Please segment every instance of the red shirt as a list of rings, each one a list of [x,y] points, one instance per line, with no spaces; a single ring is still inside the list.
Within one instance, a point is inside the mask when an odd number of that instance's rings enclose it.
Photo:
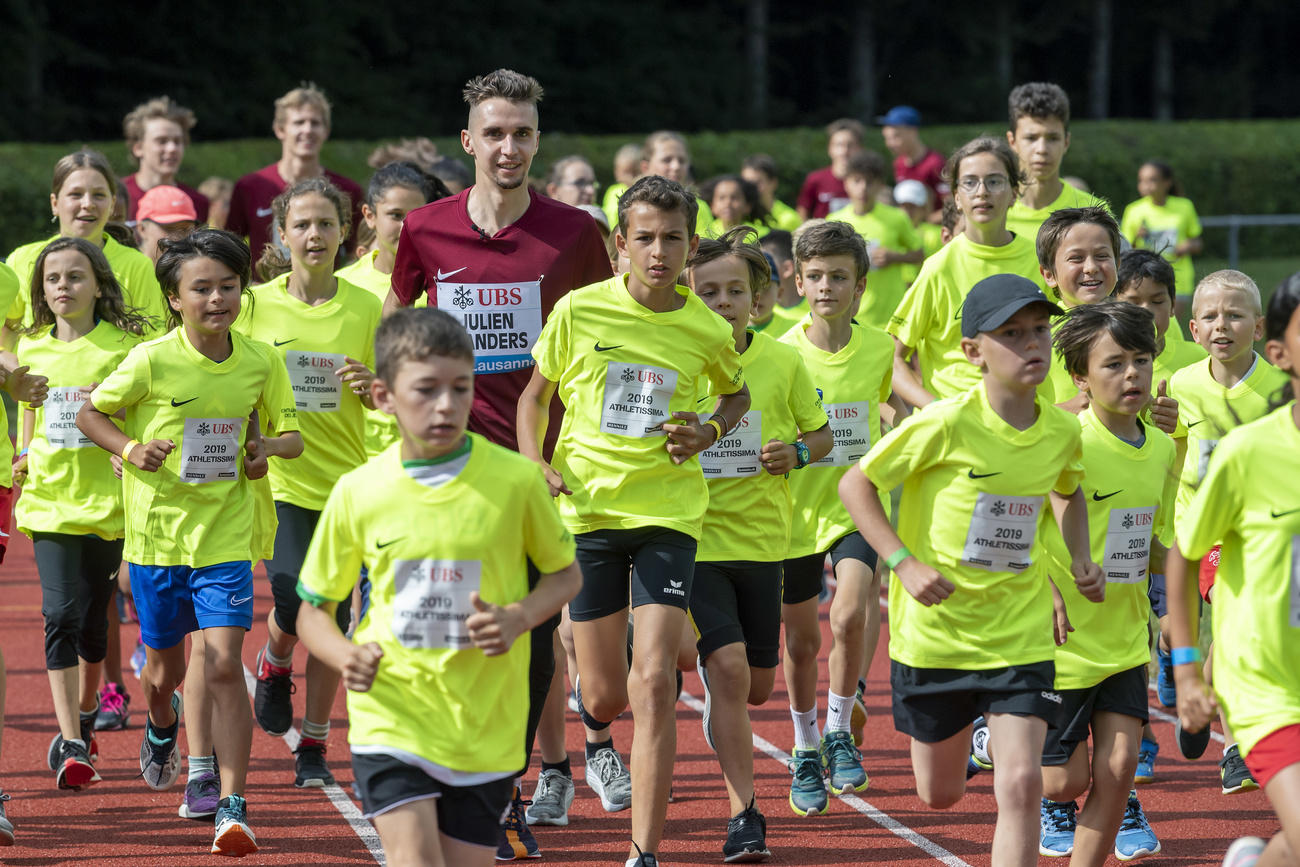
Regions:
[[[849,204],[849,199],[842,180],[833,176],[830,166],[808,173],[798,196],[797,206],[805,211],[810,218],[820,218]]]
[[[924,155],[914,164],[909,164],[904,156],[896,157],[893,164],[896,183],[908,179],[920,181],[930,189],[932,197],[930,208],[935,209],[940,207],[944,198],[950,193],[950,188],[941,175],[945,164],[945,158],[934,149],[927,149]]]
[[[289,186],[278,171],[277,164],[273,163],[259,171],[246,175],[238,180],[233,189],[228,216],[225,228],[235,234],[247,237],[255,267],[262,256],[265,245],[271,241],[272,200]],[[350,197],[352,209],[351,234],[347,243],[340,247],[339,260],[350,258],[355,247],[357,230],[363,219],[360,208],[364,200],[364,192],[354,181],[326,169],[323,173],[329,181]]]
[[[439,200],[410,212],[404,221],[392,276],[393,294],[406,307],[426,293],[429,306],[442,308],[466,325],[475,343],[475,392],[469,427],[493,442],[517,451],[516,412],[519,397],[530,379],[534,362],[530,352],[556,301],[570,291],[608,278],[613,274],[604,243],[591,215],[530,190],[530,206],[519,219],[490,237],[483,236],[468,217],[467,202],[471,187],[452,197]],[[553,400],[544,453],[549,455],[559,431],[561,403]]]
[[[139,187],[136,174],[134,173],[122,179],[122,184],[128,195],[127,218],[128,225],[134,225],[138,203],[140,199],[146,191]],[[197,222],[201,224],[206,222],[209,214],[209,199],[196,189],[182,183],[176,182],[171,184],[180,189],[189,196],[194,206],[197,217]]]

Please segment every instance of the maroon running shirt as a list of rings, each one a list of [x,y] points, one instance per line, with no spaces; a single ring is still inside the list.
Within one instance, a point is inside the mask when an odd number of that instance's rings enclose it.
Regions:
[[[832,211],[837,210],[849,204],[848,196],[841,179],[835,177],[830,166],[808,173],[798,196],[797,203],[798,207],[805,209],[810,218],[823,218]]]
[[[134,225],[138,203],[145,191],[139,187],[136,174],[134,173],[122,179],[122,184],[128,195],[127,221],[128,225]],[[209,199],[196,189],[178,182],[173,184],[189,196],[194,206],[199,224],[206,223],[209,212]]]
[[[950,191],[942,176],[945,163],[944,157],[933,149],[927,149],[926,153],[915,164],[909,164],[905,156],[899,156],[894,159],[893,166],[896,183],[909,179],[920,181],[930,189],[932,197],[930,208],[938,209]]]
[[[266,244],[271,241],[272,202],[288,185],[278,171],[277,164],[273,163],[260,170],[240,178],[234,186],[227,220],[225,228],[235,234],[247,237],[255,266],[261,258]],[[352,210],[351,233],[347,242],[340,247],[340,260],[351,259],[355,246],[357,230],[363,218],[360,209],[365,194],[358,185],[348,178],[326,169],[323,174],[329,181],[350,197]]]
[[[517,451],[516,410],[520,395],[530,379],[534,365],[531,351],[555,303],[570,291],[611,277],[610,260],[595,221],[585,212],[530,191],[530,205],[521,218],[488,237],[471,222],[466,206],[471,187],[452,197],[438,200],[408,213],[402,228],[392,278],[393,294],[406,307],[427,293],[429,306],[443,309],[465,324],[475,345],[475,395],[468,428],[493,442]],[[559,431],[561,403],[554,400],[543,453],[549,455]]]

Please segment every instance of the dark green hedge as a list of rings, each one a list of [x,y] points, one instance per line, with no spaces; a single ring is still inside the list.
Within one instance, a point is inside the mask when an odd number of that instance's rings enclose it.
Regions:
[[[1126,203],[1136,198],[1136,170],[1143,159],[1158,158],[1170,163],[1201,215],[1239,213],[1285,213],[1297,210],[1294,191],[1300,187],[1300,161],[1295,160],[1295,142],[1300,140],[1300,121],[1188,121],[1164,124],[1146,121],[1077,122],[1072,129],[1073,141],[1063,172],[1085,178],[1096,192],[1114,203],[1117,216]],[[0,144],[0,254],[50,231],[48,200],[50,171],[56,159],[75,147],[67,144]],[[698,178],[736,169],[746,153],[769,152],[782,168],[781,197],[792,203],[804,173],[825,164],[825,138],[819,128],[695,134],[690,140]],[[195,184],[211,174],[233,178],[273,161],[280,153],[277,141],[269,139],[195,143],[187,154],[182,179]],[[543,149],[533,173],[542,178],[550,161],[570,153],[582,153],[592,160],[603,182],[610,182],[613,152],[632,138],[624,136],[586,136],[549,132],[542,137]],[[324,156],[327,165],[364,183],[370,172],[365,160],[375,142],[351,140],[328,143]],[[1257,230],[1243,233],[1243,255],[1279,255],[1300,248],[1300,229]],[[923,130],[927,144],[946,152],[978,134],[1003,135],[1001,124],[930,127]],[[131,171],[122,143],[100,145],[121,172]],[[1225,245],[1221,230],[1207,233],[1207,253],[1222,255]],[[457,138],[435,139],[443,153],[462,155]],[[884,150],[873,132],[868,145]]]

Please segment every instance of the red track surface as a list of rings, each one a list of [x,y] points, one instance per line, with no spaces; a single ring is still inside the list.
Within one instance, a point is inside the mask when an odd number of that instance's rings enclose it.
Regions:
[[[9,670],[0,785],[13,796],[7,811],[16,828],[16,846],[0,852],[2,864],[211,865],[211,825],[176,817],[183,786],[161,793],[152,792],[137,777],[143,711],[138,682],[126,674],[134,700],[131,729],[100,734],[100,771],[105,781],[84,792],[59,792],[44,761],[55,727],[43,655],[40,595],[28,540],[16,533],[0,573],[0,642]],[[869,678],[866,763],[872,783],[861,799],[833,802],[829,816],[798,818],[786,806],[789,776],[783,764],[758,750],[755,758],[759,806],[768,817],[768,843],[776,863],[806,865],[892,864],[901,867],[944,864],[986,867],[995,814],[990,774],[977,776],[967,797],[951,811],[927,810],[914,796],[906,739],[894,731],[889,709],[887,666],[883,644]],[[1139,791],[1148,815],[1164,846],[1163,852],[1143,863],[1215,867],[1232,838],[1246,834],[1271,835],[1278,825],[1262,792],[1223,797],[1218,791],[1217,742],[1200,762],[1188,763],[1178,759],[1171,724],[1156,723],[1162,750],[1155,783]],[[292,757],[284,740],[255,731],[248,791],[250,823],[263,848],[245,864],[375,864],[377,859],[324,792],[294,789]],[[662,859],[665,864],[718,864],[726,825],[726,797],[716,763],[704,742],[697,713],[685,700],[679,705],[678,760]],[[571,714],[568,744],[579,788],[568,828],[535,828],[545,854],[543,864],[622,863],[629,833],[630,813],[606,814],[582,781],[581,733]],[[755,734],[780,750],[788,750],[792,734],[785,694],[780,687],[769,703],[753,713]],[[332,767],[345,793],[351,790],[342,701],[333,719]],[[615,743],[627,757],[632,735],[630,718],[614,723]],[[266,631],[259,622],[245,644],[245,663],[250,667]],[[257,611],[263,616],[270,606],[269,586],[259,580]],[[135,627],[123,626],[122,642],[128,650],[134,645]],[[686,693],[699,695],[698,679],[686,675]],[[912,841],[885,828],[880,822],[900,828]]]

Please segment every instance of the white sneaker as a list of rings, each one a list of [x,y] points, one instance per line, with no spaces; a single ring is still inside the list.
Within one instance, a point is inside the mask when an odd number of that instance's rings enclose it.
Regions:
[[[574,780],[555,768],[541,771],[531,802],[524,813],[527,825],[544,825],[565,826],[569,824],[568,811],[574,799],[575,793]]]
[[[696,665],[697,673],[701,681],[704,697],[704,709],[702,719],[703,732],[706,743],[712,751],[716,751],[711,724],[711,691],[709,687],[707,668],[697,656]]]
[[[140,762],[141,774],[149,788],[160,791],[168,789],[177,781],[181,767],[181,758],[178,742],[179,727],[170,739],[164,742],[158,742],[152,736],[153,724],[147,721],[140,748]],[[174,692],[171,703],[179,724],[181,710],[181,697]]]
[[[1234,841],[1225,854],[1221,867],[1254,867],[1262,855],[1268,843],[1263,839],[1258,837],[1243,837]]]
[[[605,746],[597,750],[596,754],[587,761],[585,769],[585,781],[600,798],[603,808],[608,812],[616,812],[628,809],[631,804],[631,784],[630,773],[618,752],[611,746]]]

